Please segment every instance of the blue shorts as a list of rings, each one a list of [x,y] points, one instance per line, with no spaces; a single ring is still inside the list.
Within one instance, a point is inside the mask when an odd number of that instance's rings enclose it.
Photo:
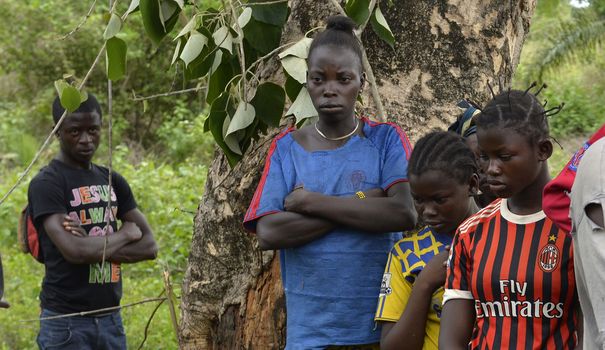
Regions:
[[[126,338],[119,310],[118,311],[100,316],[77,316],[45,320],[40,320],[40,331],[37,338],[37,343],[40,349],[91,350],[116,350],[126,349]],[[60,314],[43,308],[40,318],[42,318],[61,315]]]

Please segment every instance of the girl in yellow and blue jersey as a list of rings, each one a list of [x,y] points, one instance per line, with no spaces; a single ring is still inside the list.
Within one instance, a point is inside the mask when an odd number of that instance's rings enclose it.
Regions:
[[[382,323],[380,349],[438,349],[439,326],[446,271],[444,264],[448,255],[449,246],[459,225],[478,210],[473,198],[478,188],[477,167],[474,154],[462,137],[451,132],[432,132],[420,139],[415,146],[409,161],[409,181],[417,212],[426,226],[417,232],[408,233],[406,237],[396,243],[390,252],[383,277],[375,321]]]

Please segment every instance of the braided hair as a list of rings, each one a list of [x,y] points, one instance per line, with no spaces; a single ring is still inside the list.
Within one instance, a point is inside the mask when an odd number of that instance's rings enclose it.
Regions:
[[[546,101],[543,105],[536,96],[547,86],[544,84],[534,93],[530,92],[537,85],[534,81],[526,91],[516,90],[508,90],[497,95],[493,94],[492,100],[488,102],[476,119],[476,124],[479,129],[487,129],[494,126],[498,126],[506,128],[511,128],[517,132],[528,137],[531,142],[536,142],[542,139],[546,139],[550,137],[549,132],[548,117],[556,114],[560,112],[564,105],[563,103],[545,111]]]
[[[309,48],[308,57],[310,57],[315,49],[321,46],[329,45],[351,49],[359,59],[360,67],[362,66],[362,50],[359,42],[353,31],[355,29],[356,25],[354,21],[348,17],[341,15],[329,17],[326,21],[326,29],[315,36]]]
[[[418,176],[432,170],[437,170],[450,175],[461,184],[468,183],[469,178],[478,171],[474,153],[468,146],[463,137],[452,132],[438,131],[434,131],[420,138],[415,145],[410,158],[408,168],[408,174]]]

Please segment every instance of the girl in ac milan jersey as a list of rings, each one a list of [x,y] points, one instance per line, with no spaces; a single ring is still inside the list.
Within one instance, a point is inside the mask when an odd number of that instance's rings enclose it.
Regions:
[[[491,192],[501,197],[461,224],[452,244],[445,287],[439,344],[439,349],[573,349],[577,342],[576,331],[577,325],[575,284],[571,236],[558,228],[542,211],[542,190],[550,179],[547,162],[554,148],[550,139],[547,118],[560,111],[561,106],[545,110],[534,94],[530,92],[533,86],[525,91],[509,90],[494,97],[476,119],[478,140],[481,153],[481,165],[486,173]]]

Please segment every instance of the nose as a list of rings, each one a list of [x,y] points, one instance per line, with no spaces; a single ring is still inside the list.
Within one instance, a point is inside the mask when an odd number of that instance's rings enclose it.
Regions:
[[[493,175],[491,176],[499,175],[501,174],[501,170],[499,162],[496,160],[490,160],[486,162],[487,167],[486,167],[485,171],[487,175]]]
[[[429,203],[423,205],[421,215],[426,218],[430,219],[435,217],[437,214],[437,212],[435,206]]]
[[[326,97],[332,97],[336,95],[337,94],[335,86],[333,82],[328,81],[324,86],[323,96]]]
[[[82,143],[88,143],[92,142],[92,136],[87,132],[83,132],[80,137],[79,142]]]

